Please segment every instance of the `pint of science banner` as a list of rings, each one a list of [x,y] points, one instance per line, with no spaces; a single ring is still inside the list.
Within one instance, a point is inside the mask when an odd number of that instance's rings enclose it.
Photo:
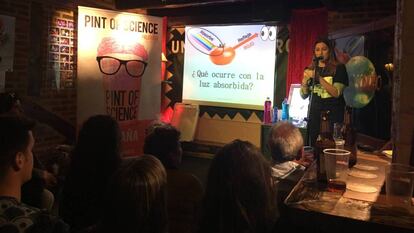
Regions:
[[[128,156],[141,154],[145,127],[156,118],[160,111],[161,65],[162,18],[136,14],[119,12],[85,7],[79,7],[78,22],[78,82],[77,119],[80,124],[92,115],[99,114],[109,114],[119,122],[121,129],[123,154]]]

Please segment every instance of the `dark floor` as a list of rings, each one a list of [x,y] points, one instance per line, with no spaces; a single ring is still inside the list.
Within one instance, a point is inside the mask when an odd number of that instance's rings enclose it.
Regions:
[[[199,178],[203,185],[203,186],[205,190],[206,185],[207,177],[208,170],[212,159],[189,156],[183,156],[182,160],[182,164],[180,165],[179,169],[189,172],[196,176],[198,178]]]

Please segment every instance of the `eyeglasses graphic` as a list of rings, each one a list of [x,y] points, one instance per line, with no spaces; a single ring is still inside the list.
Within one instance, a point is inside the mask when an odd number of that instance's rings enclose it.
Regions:
[[[113,75],[117,73],[120,69],[121,65],[124,65],[126,69],[126,72],[131,76],[136,78],[140,77],[144,74],[147,64],[145,61],[137,60],[122,60],[114,57],[108,56],[97,56],[96,60],[97,60],[100,70],[103,74],[109,75]]]

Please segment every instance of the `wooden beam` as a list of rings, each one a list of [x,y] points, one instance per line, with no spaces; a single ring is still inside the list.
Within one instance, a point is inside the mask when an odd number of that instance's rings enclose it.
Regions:
[[[332,39],[336,39],[354,35],[358,35],[363,34],[369,32],[376,31],[387,28],[394,27],[396,23],[396,17],[397,16],[394,15],[375,21],[365,24],[350,28],[340,30],[330,33],[329,34],[329,38]]]

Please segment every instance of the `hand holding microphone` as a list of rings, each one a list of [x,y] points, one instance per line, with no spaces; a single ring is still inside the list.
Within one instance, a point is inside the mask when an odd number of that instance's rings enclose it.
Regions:
[[[315,78],[315,70],[313,69],[305,68],[302,82],[302,86],[308,88],[315,84],[318,84],[319,82],[319,78],[318,78],[313,81],[313,78]],[[317,56],[312,59],[312,61],[315,63],[314,67],[315,67],[319,66],[316,64],[320,61],[324,60],[324,56]]]
[[[314,70],[306,68],[304,71],[303,79],[302,82],[302,86],[307,87],[309,87],[310,86],[312,82],[312,78],[314,77]]]

